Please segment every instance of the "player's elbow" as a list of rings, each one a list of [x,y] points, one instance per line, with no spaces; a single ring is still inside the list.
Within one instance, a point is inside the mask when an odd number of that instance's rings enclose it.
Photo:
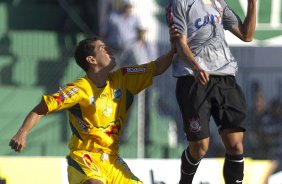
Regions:
[[[238,36],[241,40],[245,42],[249,42],[253,41],[254,35],[254,31],[256,31],[252,28],[241,26],[237,31],[235,28],[235,32],[239,31],[238,32]]]
[[[253,36],[244,36],[243,39],[244,42],[249,42],[253,41]]]
[[[249,42],[253,41],[254,35],[254,30],[250,30],[248,29],[244,31],[242,35],[244,43],[245,42]]]

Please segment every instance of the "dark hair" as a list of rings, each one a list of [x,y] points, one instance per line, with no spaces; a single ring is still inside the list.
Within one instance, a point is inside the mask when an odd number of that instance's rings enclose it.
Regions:
[[[79,42],[78,46],[76,48],[74,55],[75,60],[78,65],[86,72],[88,71],[89,67],[87,60],[86,62],[86,57],[89,56],[94,56],[95,58],[96,53],[94,51],[94,47],[95,49],[94,43],[99,40],[101,40],[97,37],[92,37],[94,38],[88,38],[83,40]]]

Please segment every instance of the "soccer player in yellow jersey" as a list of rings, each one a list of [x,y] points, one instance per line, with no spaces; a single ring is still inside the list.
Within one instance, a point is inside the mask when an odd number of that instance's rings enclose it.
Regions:
[[[21,127],[16,134],[10,141],[11,148],[18,152],[22,151],[26,144],[26,138],[29,132],[42,117],[50,113],[65,109],[67,110],[71,129],[73,133],[69,143],[70,154],[67,156],[68,166],[68,178],[70,184],[133,184],[142,183],[130,170],[124,161],[118,156],[119,144],[119,139],[123,125],[125,122],[129,108],[133,100],[134,95],[151,85],[153,77],[162,74],[170,65],[176,49],[173,45],[168,53],[149,63],[142,65],[127,67],[112,71],[116,64],[114,58],[103,41],[98,38],[90,38],[81,41],[77,47],[75,53],[75,59],[77,64],[86,72],[86,76],[79,79],[60,88],[56,93],[49,95],[44,95],[40,103],[27,115]]]

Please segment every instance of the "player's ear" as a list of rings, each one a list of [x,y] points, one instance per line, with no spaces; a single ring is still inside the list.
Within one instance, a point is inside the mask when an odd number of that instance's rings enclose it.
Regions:
[[[96,59],[92,56],[87,56],[86,59],[87,62],[91,64],[96,64]]]

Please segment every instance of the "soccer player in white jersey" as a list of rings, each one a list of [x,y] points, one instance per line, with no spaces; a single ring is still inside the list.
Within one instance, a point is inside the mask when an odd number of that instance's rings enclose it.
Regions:
[[[179,30],[180,35],[176,41],[178,57],[173,64],[173,75],[178,78],[176,88],[176,96],[182,115],[186,135],[189,143],[181,157],[181,176],[179,184],[190,184],[199,165],[201,160],[208,151],[209,143],[209,123],[211,115],[214,119],[223,143],[225,147],[225,160],[223,172],[225,183],[230,184],[242,183],[243,179],[244,164],[243,155],[243,137],[245,129],[243,123],[246,117],[246,101],[241,89],[236,82],[235,77],[238,68],[237,63],[228,46],[225,39],[224,30],[228,30],[244,42],[248,42],[252,41],[256,24],[256,0],[248,0],[247,12],[243,22],[228,6],[225,0],[171,0],[168,5],[166,11],[168,26],[174,26]]]

